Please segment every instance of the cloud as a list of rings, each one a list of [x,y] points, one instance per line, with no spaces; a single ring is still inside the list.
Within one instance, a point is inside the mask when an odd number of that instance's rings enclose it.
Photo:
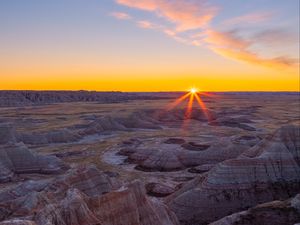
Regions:
[[[128,14],[123,12],[122,12],[112,12],[110,15],[118,19],[123,20],[129,20],[133,18]]]
[[[152,12],[154,12],[160,17],[162,17],[171,22],[175,24],[175,28],[177,32],[181,32],[189,30],[197,29],[206,27],[212,19],[216,14],[217,8],[208,4],[207,0],[184,0],[186,1],[178,0],[123,0],[115,0],[120,4],[130,7]]]
[[[157,25],[149,21],[145,20],[140,20],[142,21],[137,21],[137,25],[142,28],[147,29],[155,29],[159,28]]]
[[[298,60],[283,56],[271,58],[264,58],[254,52],[250,50],[251,46],[255,43],[255,40],[246,40],[240,37],[238,37],[236,31],[230,32],[219,32],[211,30],[206,32],[207,37],[204,39],[208,44],[209,48],[216,53],[225,57],[254,64],[270,67],[281,68],[291,67],[297,65],[297,61]]]
[[[210,4],[208,0],[115,0],[118,4],[137,9],[153,13],[159,18],[165,19],[164,23],[157,24],[146,20],[139,20],[135,21],[140,28],[147,29],[152,29],[160,31],[169,37],[183,44],[197,46],[206,46],[214,52],[224,57],[236,60],[263,66],[281,68],[292,67],[299,64],[297,60],[284,56],[275,56],[272,58],[265,58],[253,50],[255,46],[262,46],[275,45],[273,47],[285,45],[291,42],[291,37],[287,37],[287,32],[282,30],[268,30],[258,33],[247,34],[248,38],[243,38],[240,34],[243,30],[241,29],[221,32],[216,29],[217,25],[212,26],[212,21],[217,15],[220,7]],[[258,24],[265,21],[271,20],[274,16],[274,12],[261,12],[253,12],[243,15],[225,20],[219,24],[223,27],[234,27],[244,25],[248,23]],[[114,16],[122,18],[129,18],[122,13]]]
[[[228,25],[248,24],[255,24],[264,22],[269,20],[274,16],[274,12],[252,12],[254,13],[250,13],[236,17],[234,17],[224,21],[223,24]]]
[[[258,42],[269,46],[273,46],[280,45],[283,43],[285,44],[283,45],[291,45],[298,44],[299,42],[299,36],[295,33],[289,32],[288,30],[278,29],[268,29],[270,30],[266,30],[256,33],[257,34],[253,35],[253,39],[254,39]]]
[[[237,32],[236,31],[222,32],[218,32],[211,29],[210,29],[205,32],[206,36],[206,38],[204,38],[204,41],[216,47],[228,48],[239,49],[244,49],[248,48],[251,44],[251,42],[249,41],[247,41],[237,36]]]

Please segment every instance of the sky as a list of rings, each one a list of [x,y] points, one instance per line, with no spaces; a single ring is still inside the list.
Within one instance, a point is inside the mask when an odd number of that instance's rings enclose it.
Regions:
[[[86,90],[109,91],[183,91],[193,87],[206,91],[300,91],[299,70],[299,0],[293,0],[164,0],[25,0],[0,0],[0,90]]]

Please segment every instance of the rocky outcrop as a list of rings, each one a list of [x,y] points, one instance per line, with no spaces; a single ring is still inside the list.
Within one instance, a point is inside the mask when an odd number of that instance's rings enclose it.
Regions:
[[[235,143],[240,144],[247,145],[251,147],[252,147],[261,141],[261,138],[259,136],[249,135],[240,135],[242,136],[237,136],[232,138],[232,142]]]
[[[193,173],[203,173],[207,172],[212,169],[215,165],[216,164],[205,164],[198,166],[190,168],[189,170],[188,168],[188,172]]]
[[[0,145],[7,144],[15,143],[16,141],[15,134],[15,130],[13,129],[13,125],[10,123],[0,123]]]
[[[65,199],[63,199],[60,203],[53,205],[48,205],[36,218],[37,224],[69,224],[76,225],[93,224],[122,225],[126,225],[130,224],[135,225],[177,225],[178,223],[176,218],[160,201],[151,200],[147,198],[141,183],[135,182],[127,187],[117,190],[98,197],[90,198],[79,191],[75,189],[69,190]]]
[[[175,188],[169,186],[164,184],[156,183],[149,183],[145,185],[147,193],[147,194],[151,196],[160,197],[165,197],[175,192]]]
[[[54,156],[47,156],[39,155],[30,150],[22,143],[7,145],[0,145],[0,182],[8,181],[12,178],[14,174],[37,173],[50,174],[54,173],[58,173],[66,169],[66,165],[60,160]]]
[[[13,219],[15,220],[11,220],[0,222],[0,225],[35,225],[37,224],[33,221],[25,220],[17,219]]]
[[[142,147],[134,148],[124,148],[119,151],[119,154],[123,155],[128,156],[127,162],[137,164],[136,169],[147,171],[169,171],[180,170],[204,164],[215,164],[224,160],[237,157],[239,155],[248,148],[248,146],[242,145],[235,145],[228,141],[225,140],[221,143],[216,143],[209,146],[208,145],[196,144],[190,145],[188,146],[194,150],[188,150],[179,146],[174,146],[171,148],[169,144],[165,144],[166,146],[161,145],[158,149],[151,149]]]
[[[118,118],[110,116],[105,116],[101,118],[99,118],[94,121],[85,129],[81,132],[81,134],[86,135],[97,134],[106,132],[117,131],[130,131],[134,129],[161,129],[161,127],[155,124],[155,122],[150,120],[150,118],[146,116],[141,112],[134,112],[134,113],[126,117]]]
[[[207,149],[211,146],[210,145],[204,144],[200,144],[193,142],[190,142],[182,144],[182,147],[188,150],[195,151],[202,151]]]
[[[236,159],[227,160],[219,164],[209,171],[204,180],[192,181],[188,187],[169,197],[168,201],[168,205],[174,210],[182,224],[195,225],[209,223],[225,216],[262,203],[278,199],[285,199],[294,195],[300,190],[300,128],[296,126],[285,126],[259,144],[248,150]]]
[[[107,116],[97,119],[93,122],[83,131],[82,130],[82,134],[87,135],[95,134],[98,133],[102,133],[108,131],[125,131],[127,130],[125,126],[121,124],[112,117],[110,116]]]
[[[66,175],[62,175],[58,178],[42,181],[29,181],[14,188],[0,193],[0,220],[26,217],[29,221],[25,221],[19,224],[54,225],[58,225],[62,224],[71,225],[97,225],[101,224],[110,225],[179,225],[175,215],[161,202],[147,197],[143,184],[139,182],[135,182],[127,186],[121,187],[104,173],[100,172],[95,166],[89,166],[70,170]]]
[[[270,224],[275,225],[293,225],[300,222],[300,193],[295,198],[284,201],[274,201],[258,205],[248,210],[233,214],[215,222],[214,222],[209,225],[268,225]]]

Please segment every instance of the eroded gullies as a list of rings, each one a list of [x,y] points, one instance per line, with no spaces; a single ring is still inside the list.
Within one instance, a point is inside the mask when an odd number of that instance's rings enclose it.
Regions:
[[[265,202],[293,197],[300,191],[299,173],[299,108],[296,102],[298,96],[266,94],[258,98],[254,95],[223,95],[221,101],[203,99],[207,108],[213,117],[208,121],[199,109],[193,109],[190,120],[185,124],[184,114],[185,110],[184,105],[166,112],[165,107],[171,100],[160,99],[152,100],[137,100],[126,102],[100,104],[79,102],[58,104],[21,108],[3,108],[0,112],[0,169],[0,221],[20,218],[24,223],[41,225],[47,223],[83,225],[87,221],[92,224],[97,224],[104,216],[108,225],[123,224],[146,225],[191,225],[206,224]],[[246,211],[247,217],[257,217],[261,214],[252,214],[253,211]],[[131,213],[142,203],[141,209],[134,217]],[[295,212],[296,208],[289,203],[285,207]],[[234,219],[241,223],[242,219],[239,213]],[[297,217],[293,216],[286,224],[296,221]],[[261,212],[266,212],[264,208],[257,206]],[[117,212],[113,217],[111,211]],[[289,105],[288,112],[285,105]]]

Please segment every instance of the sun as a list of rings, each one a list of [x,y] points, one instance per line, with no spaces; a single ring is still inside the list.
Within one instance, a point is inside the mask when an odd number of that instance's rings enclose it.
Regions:
[[[199,91],[195,88],[191,88],[190,91],[190,93],[195,94]]]
[[[215,95],[210,93],[204,92],[194,87],[192,87],[184,94],[178,98],[173,102],[167,106],[167,111],[171,110],[180,104],[185,100],[187,100],[187,104],[186,109],[184,115],[184,119],[185,121],[189,121],[192,117],[193,107],[194,109],[193,103],[196,102],[200,109],[209,122],[212,118],[209,111],[204,101],[203,102],[203,97],[215,97]],[[186,124],[186,122],[183,123]]]

